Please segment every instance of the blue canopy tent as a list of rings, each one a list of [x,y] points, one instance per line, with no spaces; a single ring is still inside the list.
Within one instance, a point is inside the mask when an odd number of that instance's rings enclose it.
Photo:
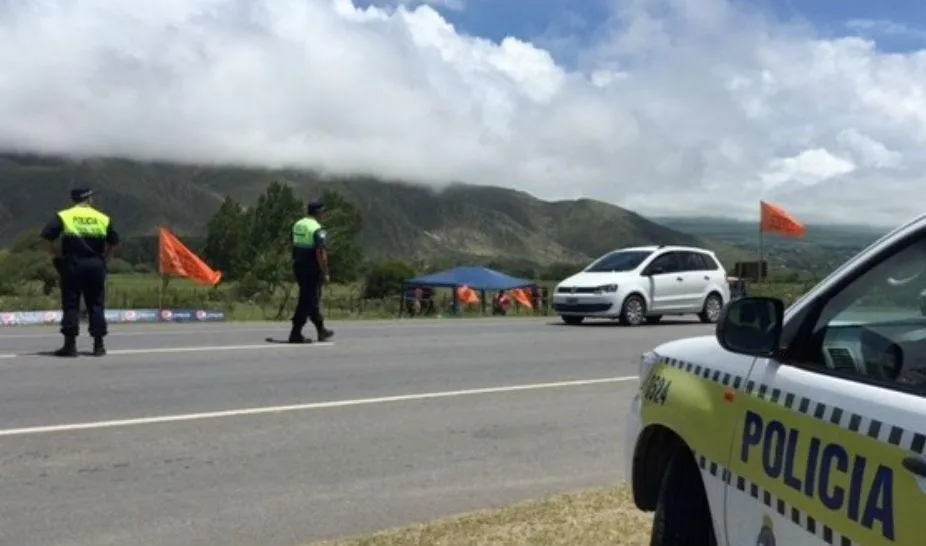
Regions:
[[[453,307],[455,312],[459,312],[459,302],[455,288],[465,285],[474,290],[481,292],[481,301],[485,312],[485,291],[492,291],[509,290],[535,286],[534,282],[526,279],[516,278],[488,268],[479,266],[462,266],[440,272],[407,279],[403,284],[403,293],[409,288],[417,287],[448,288],[453,288]]]

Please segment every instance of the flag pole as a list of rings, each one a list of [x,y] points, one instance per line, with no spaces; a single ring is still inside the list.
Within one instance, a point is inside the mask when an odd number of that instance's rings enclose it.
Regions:
[[[162,233],[161,226],[158,227],[157,248],[157,256],[158,264],[157,268],[159,281],[158,286],[157,304],[159,313],[163,308],[163,284],[162,257],[161,257],[163,241],[162,240]]]
[[[758,284],[763,283],[763,261],[764,257],[763,240],[763,219],[762,202],[760,199],[759,204],[758,238],[758,251],[757,274]]]

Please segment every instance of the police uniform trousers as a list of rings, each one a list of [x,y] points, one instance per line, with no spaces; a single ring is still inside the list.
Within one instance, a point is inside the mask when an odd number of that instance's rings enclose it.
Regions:
[[[88,332],[93,337],[104,337],[107,333],[107,324],[105,316],[105,291],[107,268],[104,259],[99,257],[67,257],[62,259],[59,271],[61,275],[61,297],[62,309],[61,334],[76,337],[79,332],[79,317],[80,301],[82,296],[88,314]]]
[[[299,292],[297,303],[292,320],[293,330],[300,330],[309,319],[318,332],[324,331],[323,319],[320,309],[322,290],[321,276],[317,268],[311,264],[303,261],[295,261],[293,265],[293,272],[298,284]]]

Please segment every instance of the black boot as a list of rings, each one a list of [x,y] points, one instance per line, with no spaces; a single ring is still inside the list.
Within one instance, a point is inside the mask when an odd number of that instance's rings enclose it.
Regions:
[[[317,336],[319,342],[323,342],[329,339],[334,336],[334,331],[327,329],[322,325],[317,328]]]
[[[290,333],[288,338],[288,342],[296,344],[310,342],[303,335],[300,328],[293,327]]]
[[[56,357],[77,357],[76,340],[76,336],[65,336],[64,345],[53,353]]]
[[[105,356],[106,352],[105,346],[102,337],[95,337],[93,344],[93,355],[98,357]]]

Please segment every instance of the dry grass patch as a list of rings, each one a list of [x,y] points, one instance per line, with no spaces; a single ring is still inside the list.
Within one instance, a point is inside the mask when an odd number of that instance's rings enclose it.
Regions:
[[[515,505],[497,510],[477,512],[402,529],[385,531],[369,536],[316,543],[310,546],[496,546],[523,545],[602,546],[648,546],[653,515],[638,511],[631,500],[629,486],[623,485],[615,488],[598,489],[557,496]]]

